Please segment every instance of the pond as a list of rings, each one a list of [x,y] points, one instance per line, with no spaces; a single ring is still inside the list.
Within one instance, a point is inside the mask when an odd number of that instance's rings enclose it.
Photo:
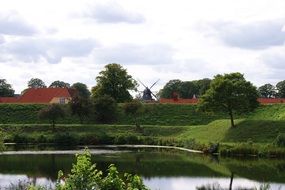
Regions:
[[[231,174],[233,174],[233,189],[251,189],[259,186],[263,184],[270,184],[271,189],[285,189],[285,160],[265,159],[238,159],[213,157],[181,151],[155,148],[138,148],[132,149],[120,148],[103,148],[90,149],[92,153],[92,159],[98,169],[105,170],[112,163],[116,165],[120,172],[136,173],[143,177],[145,183],[151,190],[188,190],[195,189],[210,185],[213,186],[219,186],[223,188],[228,188],[231,180]],[[20,149],[13,151],[5,152],[0,155],[0,189],[4,189],[20,181],[30,181],[37,184],[52,185],[56,180],[58,170],[63,170],[65,174],[70,171],[72,164],[75,160],[74,154],[79,151],[78,147],[73,150],[56,150],[48,148],[42,151],[27,151]]]

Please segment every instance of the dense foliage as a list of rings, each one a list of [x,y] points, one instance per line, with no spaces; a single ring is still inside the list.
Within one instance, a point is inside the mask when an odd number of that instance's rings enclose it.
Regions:
[[[263,85],[258,88],[259,96],[263,98],[274,98],[276,95],[276,91],[274,86],[270,84],[267,84]]]
[[[110,96],[106,95],[104,95],[100,97],[94,99],[94,109],[96,120],[101,123],[111,123],[117,120],[117,104],[115,100]]]
[[[57,80],[57,81],[52,82],[49,87],[50,88],[70,88],[70,84],[63,81],[61,81]]]
[[[74,89],[75,89],[77,94],[76,95],[81,98],[89,98],[91,94],[86,85],[87,84],[85,84],[78,82],[76,83],[75,83],[70,87]]]
[[[233,117],[234,113],[241,113],[253,111],[254,109],[258,107],[258,103],[257,99],[258,97],[258,93],[255,87],[248,81],[246,81],[243,75],[239,73],[229,73],[231,74],[220,75],[216,75],[211,83],[210,88],[201,98],[199,102],[200,108],[207,111],[219,111],[224,112],[229,114],[231,121],[231,126],[234,127],[234,119]]]
[[[165,98],[173,98],[176,96],[178,96],[180,98],[186,99],[190,99],[194,97],[199,97],[205,93],[208,88],[209,90],[211,80],[206,78],[205,79],[190,81],[182,81],[177,79],[173,80],[170,80],[163,88],[160,92],[160,97]]]
[[[28,83],[28,88],[46,88],[46,86],[44,82],[40,79],[38,78],[33,78],[29,80]]]
[[[78,95],[74,95],[76,96],[73,96],[69,104],[72,112],[72,115],[77,115],[79,118],[81,125],[83,122],[83,121],[89,117],[91,113],[92,109],[92,104],[90,99],[89,98],[85,98]]]
[[[285,80],[278,82],[276,85],[278,96],[278,97],[283,98],[285,98]]]
[[[11,85],[7,83],[8,82],[4,79],[0,79],[0,97],[10,97],[14,96],[14,90],[13,90]]]
[[[106,95],[110,96],[114,99],[119,103],[128,101],[132,99],[132,97],[129,92],[129,90],[136,90],[137,84],[137,82],[133,79],[131,75],[128,74],[126,69],[124,69],[121,65],[114,63],[105,66],[105,70],[101,71],[97,77],[96,76],[97,85],[92,89],[92,93],[93,97],[97,98],[101,96]]]

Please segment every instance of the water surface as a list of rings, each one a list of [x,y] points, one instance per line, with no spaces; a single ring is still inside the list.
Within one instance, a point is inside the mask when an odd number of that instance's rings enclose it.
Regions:
[[[241,187],[250,189],[259,186],[264,183],[269,183],[272,189],[285,189],[285,160],[249,159],[251,160],[212,157],[180,151],[161,149],[156,148],[124,149],[97,148],[89,150],[92,152],[92,159],[98,169],[105,171],[108,166],[112,163],[116,165],[120,172],[136,173],[142,176],[146,185],[153,190],[184,190],[195,189],[207,185],[219,184],[222,188],[228,188],[231,174],[234,173],[233,185],[236,189]],[[70,150],[45,149],[44,151],[24,151],[20,149],[15,152],[11,151],[0,155],[0,183],[1,189],[4,189],[12,183],[16,183],[20,180],[25,181],[30,181],[36,184],[53,184],[57,177],[57,170],[63,170],[65,174],[70,171],[72,164],[75,160],[74,154],[83,151],[78,149]]]

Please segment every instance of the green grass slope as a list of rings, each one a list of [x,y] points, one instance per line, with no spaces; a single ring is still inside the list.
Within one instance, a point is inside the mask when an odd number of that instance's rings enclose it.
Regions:
[[[170,125],[175,126],[188,125],[196,125],[207,124],[217,119],[226,118],[225,114],[216,114],[204,113],[200,111],[197,111],[197,105],[185,105],[163,104],[145,104],[145,113],[138,119],[142,125]],[[0,124],[36,124],[47,123],[47,121],[42,121],[38,119],[38,114],[39,110],[48,105],[30,104],[0,104]],[[133,124],[133,119],[123,113],[122,104],[120,104],[118,110],[118,118],[115,124],[124,125]],[[67,114],[65,118],[58,121],[58,123],[63,124],[79,124],[80,122],[77,116],[72,116],[70,111],[68,105],[64,105],[64,110],[65,108]],[[91,114],[86,120],[85,122],[89,124],[95,124],[94,115]]]

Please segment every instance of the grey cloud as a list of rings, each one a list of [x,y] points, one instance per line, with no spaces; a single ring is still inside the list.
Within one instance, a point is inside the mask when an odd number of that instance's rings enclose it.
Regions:
[[[9,35],[29,36],[37,33],[37,32],[36,28],[29,24],[25,21],[20,18],[16,13],[11,13],[3,14],[4,13],[0,14],[0,34]]]
[[[42,58],[46,59],[50,63],[56,63],[60,62],[63,57],[78,57],[90,55],[91,51],[99,44],[95,40],[91,39],[43,39],[25,38],[23,39],[14,41],[6,43],[0,45],[0,52],[11,55],[13,57],[25,62],[36,61],[40,60]]]
[[[223,22],[211,24],[215,31],[215,35],[222,41],[226,44],[230,46],[248,49],[262,49],[267,48],[271,46],[279,46],[284,44],[285,40],[285,32],[281,30],[285,23],[280,20],[272,20],[270,21],[262,21],[253,23],[243,24],[231,22]]]
[[[110,47],[99,49],[96,51],[94,55],[96,60],[103,64],[114,62],[120,63],[123,64],[132,64],[149,65],[168,64],[173,63],[173,49],[167,45],[163,44],[155,44],[147,45],[143,46],[143,45],[121,44],[121,45],[114,47]]]
[[[143,23],[145,20],[143,16],[141,14],[133,12],[126,10],[118,4],[116,3],[108,3],[110,4],[98,5],[90,9],[89,10],[88,12],[83,15],[86,17],[91,18],[95,20],[100,23],[125,23],[136,24]]]
[[[279,49],[274,49],[265,53],[263,53],[260,57],[261,62],[266,65],[269,69],[274,70],[281,70],[285,71],[285,54],[284,56],[285,47],[283,47]],[[284,76],[284,73],[283,74]]]

